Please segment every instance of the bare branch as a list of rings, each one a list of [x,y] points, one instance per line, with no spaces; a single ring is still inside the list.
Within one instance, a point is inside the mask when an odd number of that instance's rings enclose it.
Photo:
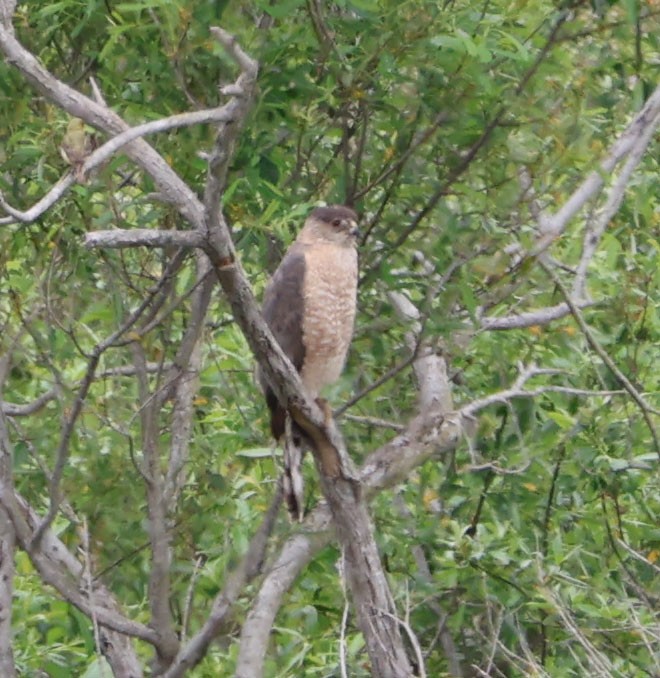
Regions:
[[[30,223],[36,220],[56,203],[60,200],[60,199],[76,181],[75,176],[69,172],[59,179],[57,183],[51,188],[49,192],[29,209],[25,211],[21,211],[14,208],[7,203],[1,192],[0,195],[0,206],[10,217],[0,217],[0,226],[17,222]]]
[[[12,643],[13,639],[12,628],[12,608],[14,565],[15,535],[14,528],[5,510],[0,505],[0,674],[7,678],[15,678],[16,672],[13,655]],[[1,452],[4,458],[5,453]],[[0,436],[4,435],[0,431]],[[5,464],[2,460],[0,464]],[[2,440],[0,446],[3,446]]]
[[[125,376],[128,377],[132,377],[136,375],[136,369],[134,365],[125,365],[111,368],[99,373],[99,378],[103,379],[105,378]],[[150,374],[169,369],[171,366],[168,364],[163,364],[159,362],[147,362],[145,366],[146,372]]]
[[[90,249],[95,248],[106,248],[111,249],[116,248],[151,247],[177,247],[194,248],[201,247],[203,243],[203,236],[196,231],[159,230],[151,229],[133,229],[127,230],[113,229],[92,232],[85,235],[85,246]]]
[[[14,564],[14,556],[16,537],[14,527],[2,504],[2,499],[0,496],[0,674],[9,678],[15,678],[16,674],[12,646],[12,611]],[[7,419],[2,407],[0,410],[0,492],[6,488],[10,492],[13,488],[12,473],[12,463],[13,455],[7,425]],[[2,395],[4,383],[9,366],[9,354],[0,358],[0,399]]]
[[[315,534],[301,533],[290,538],[281,550],[263,581],[252,608],[248,614],[241,630],[240,645],[235,674],[235,678],[253,678],[263,675],[263,665],[270,638],[270,634],[277,612],[281,606],[283,597],[303,569],[320,549],[329,543],[331,536],[327,531]],[[329,513],[326,509],[326,519],[329,519]],[[306,523],[310,520],[308,516]]]
[[[206,560],[206,556],[202,554],[198,554],[195,559],[192,573],[189,580],[187,589],[181,623],[181,627],[180,636],[182,641],[185,640],[188,635],[190,618],[193,606],[193,600],[195,589],[200,571],[202,566]]]
[[[253,85],[258,73],[258,63],[250,57],[243,51],[235,37],[225,30],[219,27],[211,27],[210,32],[219,41],[241,69],[243,80],[239,79],[235,88],[228,93],[232,95],[247,96],[251,94],[249,90]]]
[[[8,31],[12,29],[12,20],[16,5],[16,0],[0,0],[0,23],[7,27]]]
[[[181,650],[167,671],[163,674],[165,678],[178,678],[183,676],[203,659],[209,646],[227,619],[235,603],[245,586],[249,582],[261,572],[269,539],[274,527],[282,500],[282,490],[279,484],[275,495],[259,529],[252,538],[246,554],[238,567],[227,576],[223,589],[214,599],[210,613],[203,626]],[[252,674],[251,678],[260,674]]]
[[[179,643],[174,628],[170,604],[170,571],[171,559],[170,536],[167,524],[167,510],[164,494],[164,480],[161,468],[159,441],[158,410],[156,400],[150,397],[143,348],[136,342],[132,342],[132,346],[140,400],[141,437],[143,461],[142,470],[146,486],[148,522],[147,528],[151,551],[148,592],[151,615],[151,626],[157,633],[161,641],[158,649],[157,672],[161,671],[169,665],[178,651]]]
[[[480,328],[486,331],[495,331],[517,329],[525,328],[533,326],[542,326],[559,319],[571,315],[571,310],[567,303],[561,303],[554,306],[539,309],[532,311],[500,317],[483,317],[478,321]],[[596,302],[582,300],[576,303],[577,308],[586,308],[595,305]]]
[[[79,171],[83,176],[101,165],[126,145],[146,135],[199,124],[217,123],[222,122],[229,123],[233,121],[234,112],[226,106],[178,114],[168,117],[134,126],[118,134],[95,150],[86,158]],[[36,204],[30,209],[24,212],[12,208],[0,193],[0,205],[13,219],[0,219],[0,224],[16,221],[27,223],[34,221],[57,202],[76,181],[74,174],[69,172]],[[87,235],[87,247],[96,246],[89,243],[90,235],[93,244],[94,233]],[[163,247],[163,243],[158,242],[150,243],[139,243]],[[111,247],[128,246],[103,244],[102,246]],[[200,246],[196,243],[188,246]]]
[[[494,404],[508,402],[515,398],[533,398],[546,393],[561,393],[572,395],[591,397],[610,397],[625,394],[624,390],[589,390],[548,384],[532,389],[523,387],[529,380],[537,376],[552,374],[561,374],[556,370],[551,370],[540,368],[532,365],[520,369],[519,375],[512,387],[481,398],[477,399],[462,407],[460,411],[462,415],[469,418],[473,417],[480,411]]]
[[[49,490],[50,502],[49,509],[41,524],[34,534],[35,548],[44,531],[50,526],[56,515],[61,501],[61,492],[60,483],[68,458],[70,440],[77,420],[81,413],[89,391],[94,380],[97,366],[103,353],[117,341],[117,339],[129,331],[152,302],[169,277],[169,270],[166,270],[158,283],[149,292],[145,299],[128,317],[121,327],[104,340],[94,346],[90,354],[85,375],[78,386],[71,410],[62,427],[60,438],[56,452],[56,461],[49,484]]]
[[[342,418],[351,421],[368,426],[391,429],[399,432],[405,430],[405,425],[375,417],[355,415],[348,413],[342,414]]]
[[[0,519],[5,515],[11,522],[12,532],[20,546],[27,551],[33,564],[44,582],[51,585],[67,600],[91,618],[93,613],[89,599],[81,593],[80,585],[83,574],[83,567],[77,559],[49,529],[45,530],[37,548],[30,549],[38,519],[36,514],[27,503],[14,491],[11,473],[12,448],[5,415],[0,409]],[[98,605],[94,610],[100,624],[126,635],[137,637],[156,645],[159,639],[153,631],[139,622],[130,621],[118,611],[118,607],[111,594],[102,585],[95,588],[95,597]],[[0,385],[4,379],[4,373],[8,365],[8,360],[6,355],[0,362]],[[6,561],[4,554],[0,569],[9,574],[9,563],[13,563],[13,557]],[[10,579],[0,581],[0,594],[11,586]],[[6,533],[7,542],[3,539],[2,544],[11,544],[11,535]],[[0,643],[5,628],[0,623]],[[4,664],[3,669],[7,668],[9,677],[13,674]],[[130,659],[130,653],[125,655]]]
[[[111,136],[127,131],[131,128],[112,110],[75,90],[57,79],[44,68],[35,57],[16,40],[10,28],[0,25],[0,48],[9,63],[16,67],[37,91],[73,116],[82,119],[88,124]],[[133,161],[153,178],[164,200],[177,206],[182,215],[194,226],[200,227],[204,224],[203,208],[195,194],[158,153],[144,140],[140,138],[129,142],[125,148],[125,152]]]
[[[611,147],[610,151],[600,164],[598,171],[591,172],[556,213],[550,217],[544,215],[541,219],[541,235],[530,255],[536,256],[545,251],[563,232],[571,220],[582,208],[585,204],[599,193],[605,182],[605,177],[611,173],[618,163],[636,148],[642,153],[652,140],[653,133],[649,130],[655,130],[660,122],[660,85],[658,85],[641,110]]]
[[[183,469],[188,457],[194,411],[193,402],[199,383],[199,375],[202,359],[201,343],[206,315],[215,283],[215,279],[207,275],[210,270],[210,264],[203,252],[196,252],[197,280],[200,284],[195,286],[187,328],[176,355],[171,369],[166,373],[165,383],[174,383],[172,422],[171,427],[172,435],[169,459],[165,480],[164,493],[167,510],[173,510],[184,480]],[[166,396],[164,392],[161,399]]]
[[[221,197],[225,187],[227,171],[237,136],[245,121],[253,99],[258,71],[258,64],[245,53],[231,34],[219,27],[211,27],[210,32],[219,41],[241,69],[241,74],[231,88],[225,87],[221,92],[232,97],[227,106],[231,107],[235,115],[232,124],[226,123],[219,126],[215,143],[208,160],[208,171],[204,194],[204,204],[206,212],[206,224],[210,236],[222,244],[221,258],[233,257],[233,246],[223,218],[221,214]]]
[[[586,293],[586,278],[588,266],[596,251],[602,237],[610,221],[618,211],[623,200],[626,189],[634,172],[651,142],[660,123],[660,104],[657,114],[640,132],[639,136],[634,142],[627,159],[618,177],[609,190],[606,201],[595,219],[588,223],[585,229],[582,255],[577,268],[573,289],[574,296],[579,299],[584,298]]]
[[[37,515],[22,497],[3,484],[0,487],[0,502],[7,512],[15,529],[18,544],[27,551],[33,564],[44,582],[54,587],[62,597],[78,608],[91,619],[92,611],[87,597],[81,593],[80,587],[83,575],[81,563],[49,529],[45,530],[37,548],[30,549],[36,527],[39,523]],[[111,593],[104,586],[96,586],[95,593],[97,606],[95,611],[100,624],[120,633],[141,639],[157,647],[160,641],[158,635],[146,625],[130,620],[118,611],[118,607]]]
[[[419,389],[418,406],[419,411],[439,408],[443,412],[451,412],[453,408],[453,399],[445,361],[429,345],[420,350],[419,346],[423,329],[423,318],[418,308],[402,293],[390,292],[389,297],[398,316],[405,321],[413,323],[410,331],[406,332],[405,339],[409,349],[415,358],[413,362],[413,369]]]
[[[98,657],[102,657],[101,640],[98,619],[96,612],[96,607],[91,566],[89,532],[86,518],[84,518],[81,526],[82,538],[82,550],[84,561],[84,584],[89,600],[91,611],[91,616],[95,646],[96,652]]]
[[[47,391],[30,403],[22,404],[16,404],[5,401],[0,403],[3,412],[10,417],[22,417],[29,416],[37,412],[41,409],[48,403],[57,398],[57,389],[52,389]]]

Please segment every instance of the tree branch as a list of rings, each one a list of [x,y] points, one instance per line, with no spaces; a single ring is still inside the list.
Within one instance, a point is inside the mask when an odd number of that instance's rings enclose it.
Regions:
[[[546,325],[553,321],[571,315],[571,309],[569,305],[565,303],[561,303],[556,305],[522,313],[498,317],[482,317],[478,322],[479,327],[485,331],[497,331],[526,328],[537,325],[541,326]],[[595,305],[596,302],[585,300],[575,302],[577,308],[586,308]]]
[[[650,431],[656,453],[660,456],[660,441],[650,414],[660,414],[652,409],[628,378],[622,372],[596,339],[581,313],[572,299],[569,291],[553,270],[545,264],[541,257],[540,264],[561,292],[570,308],[573,316],[578,324],[589,345],[607,367],[621,385],[629,394],[638,406]],[[658,92],[660,93],[660,86]]]
[[[142,348],[137,342],[132,342],[132,346],[140,399],[141,439],[142,445],[142,473],[145,480],[147,501],[148,523],[147,529],[150,543],[151,553],[148,591],[151,615],[151,625],[160,638],[157,661],[154,670],[158,673],[168,666],[178,651],[179,644],[174,628],[170,605],[170,571],[171,559],[170,536],[167,525],[167,510],[164,494],[164,481],[161,469],[158,418],[158,403],[149,392],[145,358]]]
[[[161,248],[174,247],[196,248],[201,247],[204,241],[202,235],[197,231],[160,230],[148,229],[133,229],[127,230],[117,229],[90,232],[85,235],[85,247],[90,249],[97,248],[117,249],[139,247],[157,247]]]
[[[274,528],[282,500],[282,489],[279,484],[275,494],[261,525],[253,537],[239,566],[227,576],[223,589],[214,599],[210,613],[202,627],[181,650],[169,668],[164,674],[164,678],[179,678],[203,659],[210,644],[217,635],[220,629],[226,622],[235,602],[247,584],[261,572],[269,539]]]
[[[653,135],[649,130],[655,130],[660,122],[660,85],[658,85],[641,110],[634,118],[625,130],[614,143],[609,152],[599,165],[599,170],[591,172],[555,214],[549,217],[541,215],[540,228],[540,237],[530,253],[531,256],[537,256],[545,251],[564,231],[571,220],[582,208],[586,203],[597,195],[604,185],[606,176],[612,172],[618,163],[635,149],[645,149]]]
[[[105,105],[87,97],[59,80],[49,73],[30,52],[17,41],[10,26],[0,24],[0,48],[9,63],[15,66],[38,92],[73,116],[81,119],[93,127],[109,135],[114,136],[132,129],[117,114]],[[127,156],[152,177],[165,201],[176,206],[184,217],[191,225],[199,227],[204,223],[203,207],[195,194],[158,153],[142,137],[129,142],[124,149]]]
[[[29,403],[23,404],[17,404],[5,401],[0,402],[0,405],[4,414],[10,417],[25,417],[36,413],[46,405],[57,397],[57,389],[51,389],[39,396]]]
[[[0,674],[9,678],[16,678],[16,668],[14,662],[12,636],[12,612],[14,565],[14,557],[16,537],[14,527],[0,500]],[[3,408],[0,408],[0,488],[6,487],[13,491],[12,468],[13,455],[8,432],[6,415]],[[10,364],[10,353],[0,357],[0,402],[2,397],[3,389]]]
[[[588,266],[596,251],[602,237],[610,221],[618,211],[623,200],[626,189],[634,172],[651,142],[660,123],[660,102],[656,110],[655,118],[651,118],[652,113],[649,113],[649,122],[639,130],[639,136],[634,140],[627,159],[619,175],[609,190],[606,201],[595,219],[590,220],[585,229],[582,254],[577,269],[573,289],[573,294],[578,300],[586,297],[586,278]],[[660,94],[660,85],[655,92]]]

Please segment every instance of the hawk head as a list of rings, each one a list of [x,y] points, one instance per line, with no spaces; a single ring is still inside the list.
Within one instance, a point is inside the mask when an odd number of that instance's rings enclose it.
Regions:
[[[326,241],[334,244],[354,247],[357,243],[357,239],[359,235],[357,214],[351,208],[339,205],[328,206],[315,208],[308,217],[300,234],[298,240],[311,242]]]

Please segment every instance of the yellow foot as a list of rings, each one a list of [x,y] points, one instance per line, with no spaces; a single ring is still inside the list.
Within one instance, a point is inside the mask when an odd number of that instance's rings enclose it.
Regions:
[[[316,402],[322,411],[324,415],[324,423],[327,428],[329,426],[333,418],[333,412],[331,406],[325,398],[317,397]]]

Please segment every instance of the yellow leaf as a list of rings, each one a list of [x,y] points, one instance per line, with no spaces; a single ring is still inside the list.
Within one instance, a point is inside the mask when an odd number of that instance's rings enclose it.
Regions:
[[[537,325],[533,325],[529,327],[529,331],[532,335],[536,336],[540,336],[543,332],[543,330],[541,326]]]
[[[652,549],[647,556],[648,561],[653,564],[660,558],[660,550],[656,549]]]
[[[206,397],[199,395],[201,396],[196,396],[193,401],[194,406],[204,405],[208,403],[208,399]]]
[[[523,483],[523,487],[531,492],[536,492],[538,489],[537,485],[533,483]]]

